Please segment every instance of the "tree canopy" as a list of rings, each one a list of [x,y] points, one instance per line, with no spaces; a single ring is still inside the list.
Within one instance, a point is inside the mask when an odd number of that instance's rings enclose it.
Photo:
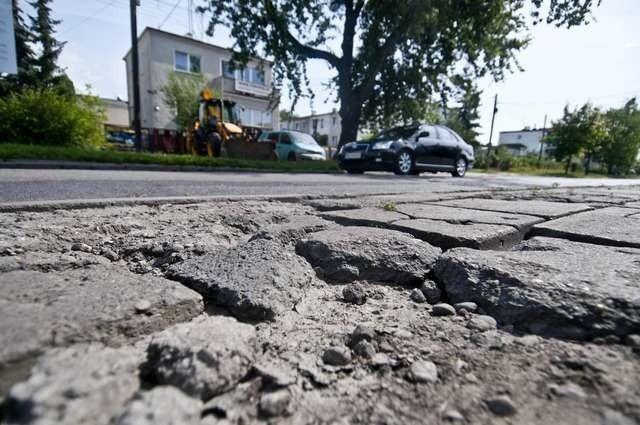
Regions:
[[[187,74],[173,71],[168,75],[166,83],[161,89],[164,104],[172,111],[176,125],[180,131],[184,131],[188,129],[193,121],[198,115],[199,104],[197,100],[202,89],[207,86],[207,81],[202,74]]]
[[[302,95],[308,94],[307,61],[314,59],[324,60],[337,74],[328,83],[336,90],[343,126],[340,144],[355,140],[358,124],[398,117],[419,118],[424,103],[437,95],[447,96],[461,82],[488,75],[500,80],[506,71],[518,68],[515,54],[527,45],[526,27],[543,21],[560,26],[570,27],[588,21],[592,9],[601,0],[555,0],[548,2],[541,0],[397,0],[393,1],[355,0],[211,0],[200,10],[212,14],[208,30],[211,35],[219,24],[230,28],[238,52],[234,59],[244,64],[252,56],[264,55],[273,59],[274,82],[278,86],[286,82],[294,96],[294,103]]]

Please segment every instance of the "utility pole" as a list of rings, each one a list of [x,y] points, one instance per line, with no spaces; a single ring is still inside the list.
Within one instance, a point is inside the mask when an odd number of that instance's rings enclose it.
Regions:
[[[541,162],[543,150],[544,138],[546,134],[546,130],[547,114],[545,114],[542,132],[542,136],[540,142],[540,147],[538,159],[537,167],[540,168],[540,164]]]
[[[135,134],[135,148],[137,152],[141,152],[141,130],[140,107],[140,93],[139,70],[139,60],[137,38],[137,21],[136,10],[139,0],[130,0],[131,37],[132,46],[131,50],[132,54],[132,70],[133,92],[133,123]]]
[[[490,131],[489,141],[485,167],[487,169],[489,168],[489,164],[491,152],[492,144],[492,137],[494,126],[495,117],[498,110],[497,107],[497,93],[494,98],[494,104],[491,124]]]

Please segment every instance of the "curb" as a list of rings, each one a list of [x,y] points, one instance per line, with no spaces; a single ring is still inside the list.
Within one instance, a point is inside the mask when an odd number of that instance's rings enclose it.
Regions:
[[[0,160],[0,169],[59,169],[82,170],[102,170],[125,171],[156,171],[179,172],[239,172],[262,173],[295,174],[343,174],[343,170],[329,170],[325,171],[313,170],[302,171],[294,170],[279,170],[235,167],[213,167],[186,165],[182,166],[178,165],[144,164],[126,163],[127,164],[92,162],[70,161],[44,160]]]

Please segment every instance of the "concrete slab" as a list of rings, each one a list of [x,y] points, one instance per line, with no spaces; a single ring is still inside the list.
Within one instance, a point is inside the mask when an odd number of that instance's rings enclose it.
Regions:
[[[337,222],[339,224],[350,226],[351,225],[379,227],[385,227],[390,223],[400,220],[409,218],[407,215],[399,213],[395,211],[390,211],[375,207],[368,207],[359,209],[351,210],[327,212],[320,214],[323,218]]]
[[[550,238],[534,238],[525,242],[513,251],[481,251],[462,248],[452,250],[443,255],[436,264],[435,273],[442,283],[451,302],[473,301],[504,325],[513,325],[517,330],[561,338],[584,339],[612,335],[622,338],[629,334],[637,333],[640,328],[640,250],[629,248],[614,248]]]
[[[529,228],[535,224],[544,221],[540,217],[500,212],[475,210],[428,204],[403,204],[396,207],[396,211],[416,219],[421,219],[442,220],[451,223],[469,223],[484,224],[507,225],[512,226],[518,229],[525,230]]]
[[[577,203],[570,203],[529,200],[520,200],[514,201],[494,199],[485,199],[471,198],[473,199],[454,200],[450,200],[438,202],[438,205],[450,206],[455,207],[479,210],[521,214],[546,218],[557,218],[583,211],[587,211],[592,209],[589,205]]]
[[[532,229],[532,235],[547,236],[568,239],[574,241],[621,247],[633,247],[640,248],[640,209],[613,207],[600,209],[576,214],[536,225]]]
[[[45,273],[32,270],[18,270],[0,274],[0,370],[14,362],[38,355],[47,348],[53,346],[63,346],[77,342],[101,342],[109,344],[118,344],[130,339],[157,331],[177,322],[188,320],[204,311],[202,296],[178,283],[158,277],[134,274],[117,265],[88,265],[81,269]]]
[[[466,198],[474,197],[479,198],[490,196],[491,192],[487,191],[472,191],[470,192],[457,192],[441,193],[431,192],[425,193],[421,192],[415,193],[393,194],[376,195],[357,197],[320,199],[304,201],[303,204],[312,206],[319,211],[331,211],[371,207],[378,207],[385,204],[396,204],[411,203],[434,202],[444,200]]]
[[[394,229],[408,233],[433,245],[443,249],[448,249],[456,247],[466,247],[480,249],[507,249],[522,241],[522,233],[515,228],[510,226],[472,223],[462,224],[454,224],[443,221],[424,219],[394,221],[390,227]]]

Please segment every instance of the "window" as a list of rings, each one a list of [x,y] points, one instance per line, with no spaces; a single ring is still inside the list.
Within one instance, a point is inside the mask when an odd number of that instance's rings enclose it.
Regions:
[[[252,75],[253,77],[252,82],[257,83],[255,84],[265,85],[265,74],[263,70],[261,69],[255,68],[253,69],[252,70]]]
[[[332,125],[335,126],[336,124],[336,117],[334,117],[336,116],[332,117]]]
[[[183,52],[175,51],[174,56],[174,69],[178,71],[194,73],[201,73],[201,57]]]
[[[324,126],[324,119],[321,119],[320,122],[320,128],[323,128]]]
[[[224,77],[229,78],[235,78],[235,71],[230,62],[228,61],[224,61],[223,59],[222,64],[222,72]]]

